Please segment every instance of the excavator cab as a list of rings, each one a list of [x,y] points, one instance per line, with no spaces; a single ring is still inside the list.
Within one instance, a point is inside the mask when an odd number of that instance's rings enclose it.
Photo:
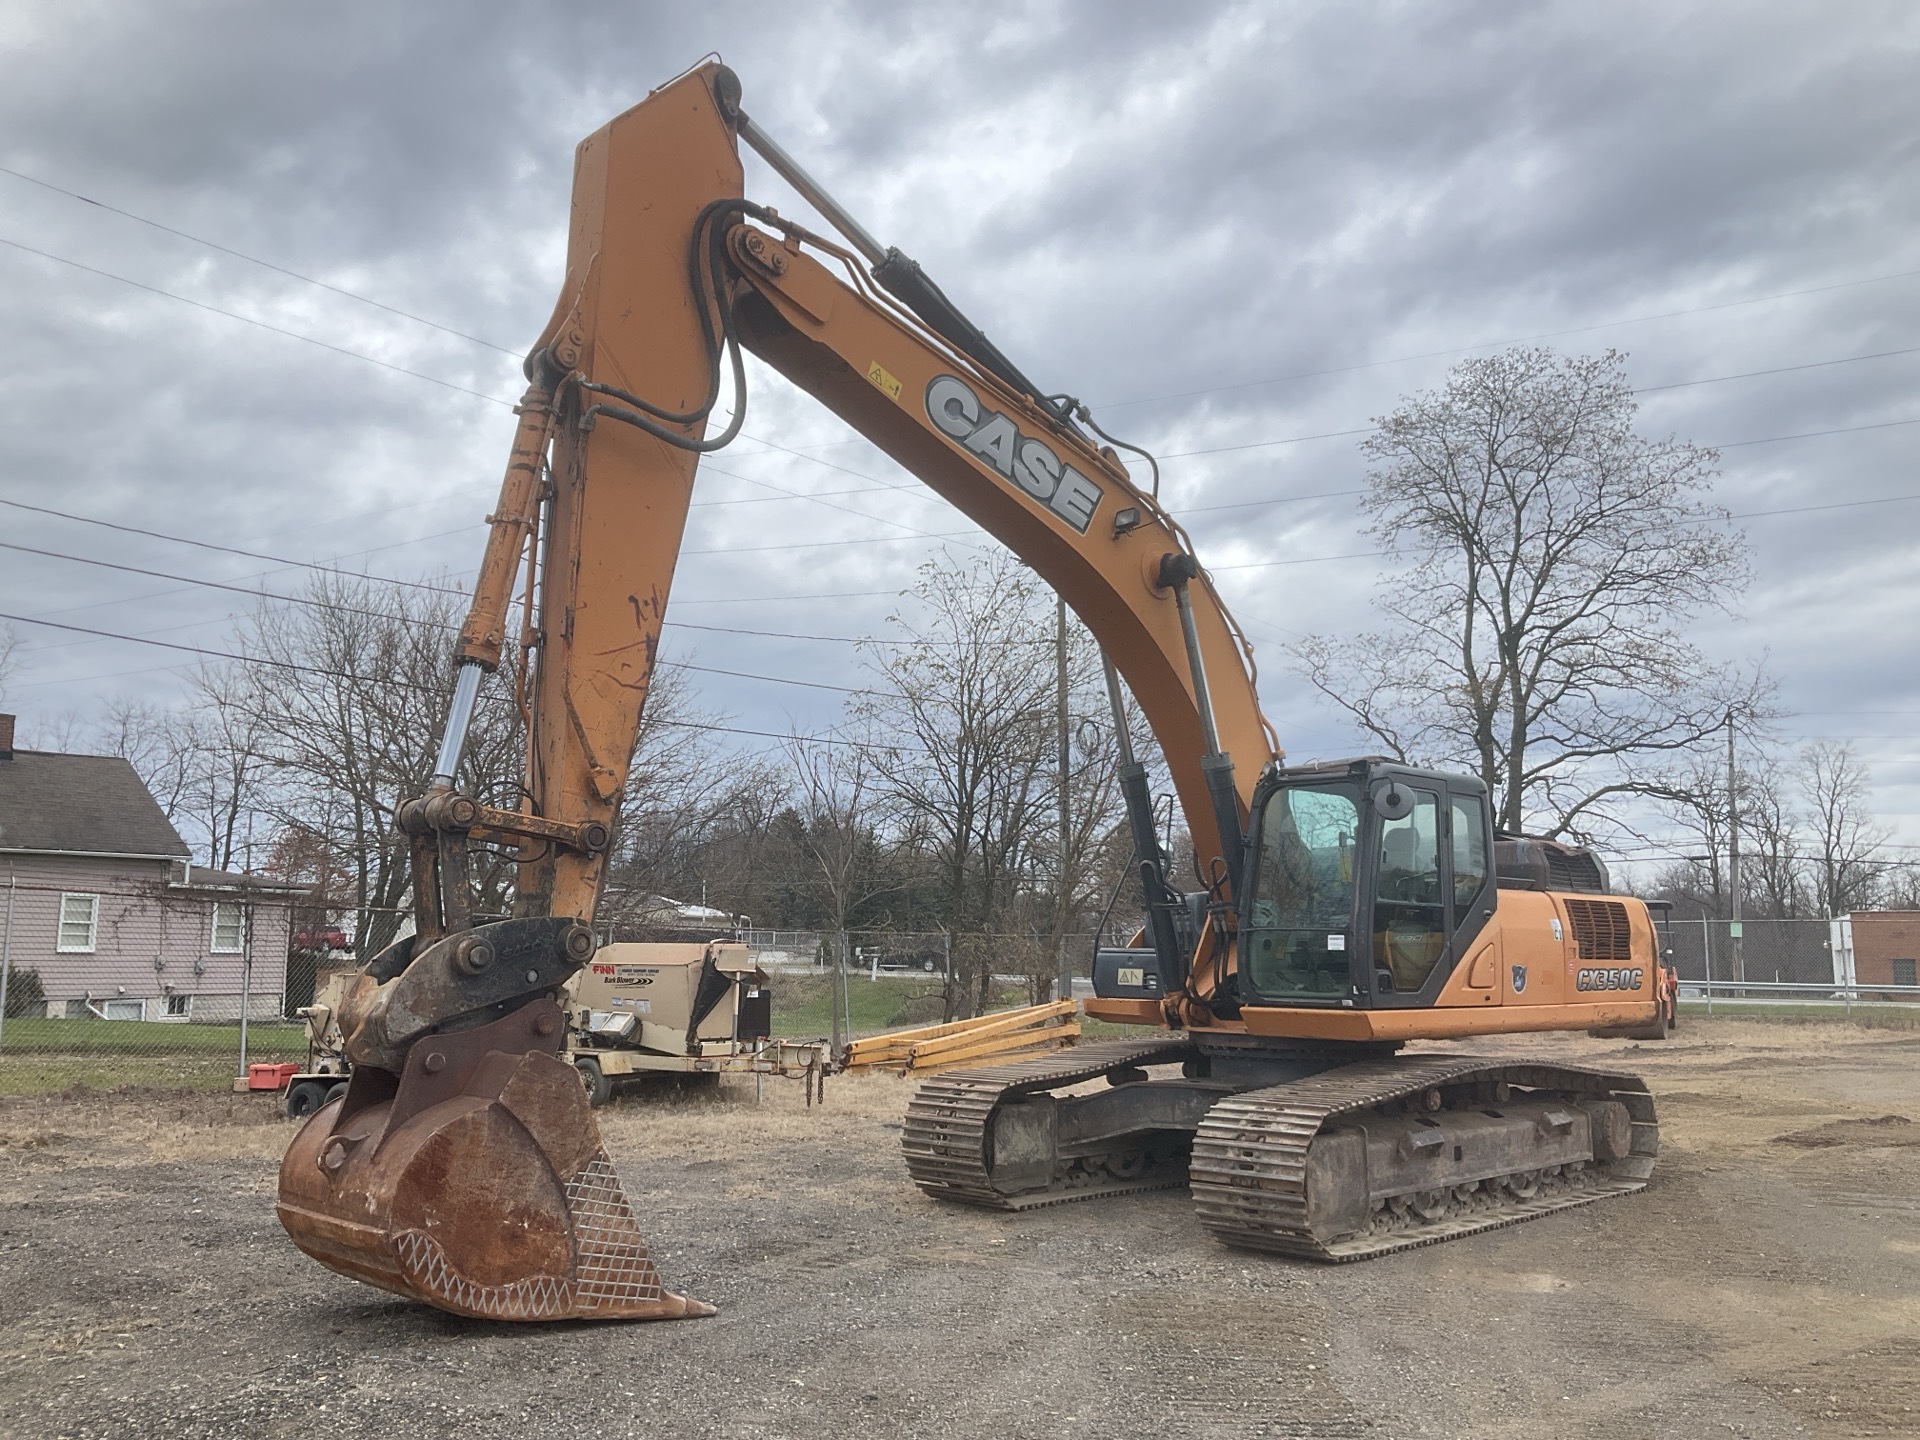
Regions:
[[[1331,765],[1270,770],[1255,795],[1240,927],[1240,999],[1244,1004],[1298,1007],[1378,1007],[1430,1005],[1494,910],[1490,803],[1480,780],[1366,758]]]

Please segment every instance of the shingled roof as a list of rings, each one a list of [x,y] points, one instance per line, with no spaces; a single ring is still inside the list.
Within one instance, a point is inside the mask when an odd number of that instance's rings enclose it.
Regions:
[[[0,850],[57,851],[186,858],[191,853],[132,766],[123,758],[16,750],[0,761]]]

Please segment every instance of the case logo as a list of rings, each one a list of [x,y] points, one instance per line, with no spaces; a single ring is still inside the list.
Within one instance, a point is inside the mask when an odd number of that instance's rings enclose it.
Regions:
[[[927,386],[925,401],[928,418],[937,429],[1009,483],[1041,503],[1081,534],[1087,532],[1104,494],[1100,486],[1064,462],[1044,440],[1022,434],[1012,418],[987,406],[967,383],[956,376],[938,375]]]
[[[1510,971],[1511,987],[1514,993],[1518,994],[1524,992],[1528,979],[1527,966],[1517,964],[1512,966]]]

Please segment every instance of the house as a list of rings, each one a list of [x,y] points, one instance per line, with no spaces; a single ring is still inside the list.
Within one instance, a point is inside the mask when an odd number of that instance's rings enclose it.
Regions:
[[[190,852],[130,763],[119,758],[14,749],[15,716],[0,713],[0,954],[9,973],[37,972],[50,1017],[190,1021],[236,1020],[245,994],[249,1019],[279,1015],[286,979],[291,902],[304,888],[258,877],[193,867]]]
[[[1877,986],[1916,986],[1920,979],[1920,911],[1856,911],[1830,922],[1834,983],[1850,990],[1871,990]],[[1887,998],[1920,1001],[1920,996],[1894,993]]]

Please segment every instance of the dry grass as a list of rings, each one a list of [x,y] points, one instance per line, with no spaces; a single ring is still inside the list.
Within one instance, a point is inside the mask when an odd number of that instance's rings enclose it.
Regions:
[[[96,1166],[119,1168],[156,1163],[215,1160],[259,1161],[268,1178],[298,1126],[282,1116],[278,1096],[153,1092],[112,1094],[75,1089],[61,1094],[0,1100],[0,1175],[12,1170]],[[674,1093],[663,1088],[624,1093],[595,1115],[615,1159],[665,1158],[724,1159],[783,1142],[865,1137],[903,1113],[914,1084],[889,1075],[835,1077],[827,1082],[824,1103],[808,1108],[800,1081],[765,1078],[757,1101],[752,1077],[725,1077],[715,1091]]]
[[[277,1097],[156,1092],[115,1094],[83,1091],[0,1101],[0,1169],[89,1165],[115,1168],[161,1162],[212,1159],[255,1159],[277,1162],[294,1129],[282,1116]]]
[[[752,1078],[726,1077],[717,1093],[674,1098],[629,1094],[597,1113],[601,1128],[614,1158],[668,1156],[701,1159],[730,1159],[761,1146],[797,1140],[841,1138],[852,1132],[870,1138],[877,1125],[900,1120],[914,1084],[891,1075],[848,1075],[828,1080],[824,1102],[808,1109],[800,1082],[766,1080],[757,1103]]]
[[[1784,1024],[1767,1018],[1689,1020],[1671,1042],[1599,1041],[1577,1034],[1489,1037],[1460,1044],[1480,1053],[1527,1053],[1645,1073],[1677,1134],[1709,1131],[1720,1144],[1769,1145],[1798,1115],[1872,1120],[1898,1107],[1877,1094],[1873,1075],[1883,1068],[1911,1072],[1920,1039],[1835,1019]],[[76,1088],[53,1095],[0,1098],[0,1172],[85,1165],[120,1167],[159,1162],[223,1159],[258,1161],[267,1177],[295,1131],[275,1096],[169,1090],[103,1092]],[[676,1092],[662,1087],[624,1091],[596,1116],[616,1160],[736,1158],[757,1148],[817,1141],[830,1146],[892,1140],[917,1081],[886,1074],[841,1075],[827,1081],[824,1104],[808,1108],[801,1082],[767,1077],[756,1097],[753,1077],[728,1076],[712,1091]],[[1835,1060],[1859,1078],[1860,1095],[1837,1091],[1831,1078],[1809,1088],[1795,1063],[1818,1059],[1829,1076]]]

